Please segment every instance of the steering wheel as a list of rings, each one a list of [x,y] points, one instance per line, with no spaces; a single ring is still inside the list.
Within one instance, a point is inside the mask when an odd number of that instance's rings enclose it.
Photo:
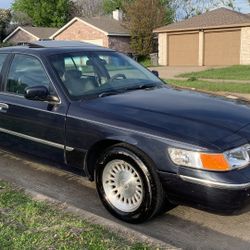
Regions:
[[[123,74],[120,73],[116,74],[110,78],[110,80],[111,82],[119,78],[127,79],[125,78],[127,77]]]

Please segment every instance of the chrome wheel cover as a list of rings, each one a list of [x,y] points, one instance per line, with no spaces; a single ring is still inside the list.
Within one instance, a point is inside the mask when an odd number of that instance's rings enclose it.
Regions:
[[[114,207],[123,212],[133,212],[139,208],[142,203],[143,197],[144,197],[143,184],[142,180],[139,174],[134,167],[130,164],[122,160],[111,160],[105,167],[103,171],[102,180],[103,187],[106,198]]]

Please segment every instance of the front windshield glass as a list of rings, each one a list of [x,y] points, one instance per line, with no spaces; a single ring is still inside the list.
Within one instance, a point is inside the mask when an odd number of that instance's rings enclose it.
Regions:
[[[128,91],[150,87],[157,87],[162,85],[162,81],[146,69],[125,55],[115,52],[88,52],[84,51],[82,52],[70,53],[55,55],[51,56],[50,61],[71,97],[78,99],[91,96],[101,96],[120,93]]]

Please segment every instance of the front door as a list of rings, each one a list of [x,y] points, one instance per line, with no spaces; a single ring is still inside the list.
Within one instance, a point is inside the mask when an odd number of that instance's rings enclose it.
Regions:
[[[67,106],[60,103],[53,105],[47,102],[28,100],[24,98],[24,91],[26,87],[37,86],[45,86],[49,89],[51,94],[57,95],[56,90],[47,74],[42,62],[39,58],[33,56],[21,54],[15,54],[8,71],[3,79],[4,87],[0,93],[0,128],[1,136],[0,146],[6,146],[11,149],[24,151],[44,157],[61,161],[64,157],[65,129],[65,119]]]

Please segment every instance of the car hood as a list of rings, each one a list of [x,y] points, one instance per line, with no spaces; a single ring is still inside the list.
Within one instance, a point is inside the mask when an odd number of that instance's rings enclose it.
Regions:
[[[231,147],[238,144],[245,143],[250,139],[245,137],[243,128],[250,124],[250,104],[246,102],[198,92],[177,89],[165,87],[148,90],[141,90],[133,91],[122,94],[95,99],[82,103],[81,107],[84,107],[85,113],[91,115],[93,119],[140,131],[147,132],[173,139],[197,144],[201,146],[212,146],[223,149]]]

